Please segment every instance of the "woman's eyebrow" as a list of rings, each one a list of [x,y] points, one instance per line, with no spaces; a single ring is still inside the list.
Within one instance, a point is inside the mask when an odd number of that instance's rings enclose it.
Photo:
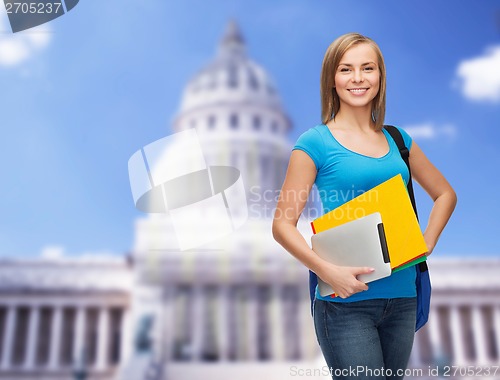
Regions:
[[[352,67],[353,65],[349,63],[341,63],[343,62],[339,63],[339,67],[341,65],[347,66],[351,66]],[[364,63],[360,66],[363,66],[371,64],[376,64],[375,62],[371,61],[369,62]]]

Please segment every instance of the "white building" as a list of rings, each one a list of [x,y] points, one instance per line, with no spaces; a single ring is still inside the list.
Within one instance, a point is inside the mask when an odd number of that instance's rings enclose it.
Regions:
[[[131,299],[132,277],[131,266],[123,259],[99,258],[1,260],[0,269],[0,379],[71,379],[74,372],[82,367],[83,361],[104,379],[112,378],[115,369],[126,354],[127,347],[124,343],[127,333]]]
[[[30,260],[2,260],[0,268],[0,379],[73,379],[86,373],[89,379],[184,379],[255,379],[328,378],[315,336],[310,310],[307,270],[271,239],[271,220],[278,190],[282,184],[291,147],[285,136],[292,124],[283,109],[276,88],[264,70],[248,58],[244,41],[236,25],[230,22],[215,58],[187,84],[180,108],[172,126],[174,132],[195,128],[203,142],[205,158],[209,164],[235,166],[240,170],[247,191],[249,219],[244,226],[226,238],[190,251],[180,251],[168,215],[151,214],[137,220],[135,244],[129,257],[61,258]],[[437,364],[478,365],[500,365],[500,259],[441,259],[430,257],[430,266],[434,289],[430,323],[417,334],[410,364],[415,368],[427,369]],[[299,225],[305,236],[310,236],[309,223],[305,220]],[[316,210],[312,201],[308,210]]]

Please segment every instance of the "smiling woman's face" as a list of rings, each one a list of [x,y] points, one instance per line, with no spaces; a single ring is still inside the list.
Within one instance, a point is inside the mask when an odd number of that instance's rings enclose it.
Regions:
[[[335,88],[340,100],[340,110],[345,109],[345,107],[371,107],[371,102],[379,92],[380,82],[380,74],[376,52],[368,43],[360,43],[347,50],[340,62],[335,74]]]

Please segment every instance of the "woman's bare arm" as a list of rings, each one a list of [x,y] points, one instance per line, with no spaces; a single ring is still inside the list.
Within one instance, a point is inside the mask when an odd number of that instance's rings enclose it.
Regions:
[[[428,224],[424,233],[424,237],[429,251],[427,255],[431,254],[441,234],[453,212],[457,202],[457,195],[446,179],[436,167],[429,160],[417,144],[413,141],[410,153],[410,165],[413,177],[429,195],[433,199],[434,203],[429,218]]]
[[[359,274],[372,272],[373,268],[361,267],[339,267],[327,262],[314,253],[296,227],[299,218],[305,206],[307,199],[315,180],[317,172],[314,162],[306,153],[300,150],[294,150],[292,152],[286,176],[279,198],[273,222],[272,232],[275,240],[279,243],[290,253],[332,287],[339,297],[344,298],[360,291],[368,289],[367,285],[355,278]]]

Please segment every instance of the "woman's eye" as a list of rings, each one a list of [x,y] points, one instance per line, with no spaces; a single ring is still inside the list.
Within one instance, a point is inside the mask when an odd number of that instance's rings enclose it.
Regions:
[[[371,71],[375,69],[372,67],[367,67],[366,66],[365,70]]]
[[[347,68],[341,68],[340,71],[343,72],[347,72],[351,69]]]

